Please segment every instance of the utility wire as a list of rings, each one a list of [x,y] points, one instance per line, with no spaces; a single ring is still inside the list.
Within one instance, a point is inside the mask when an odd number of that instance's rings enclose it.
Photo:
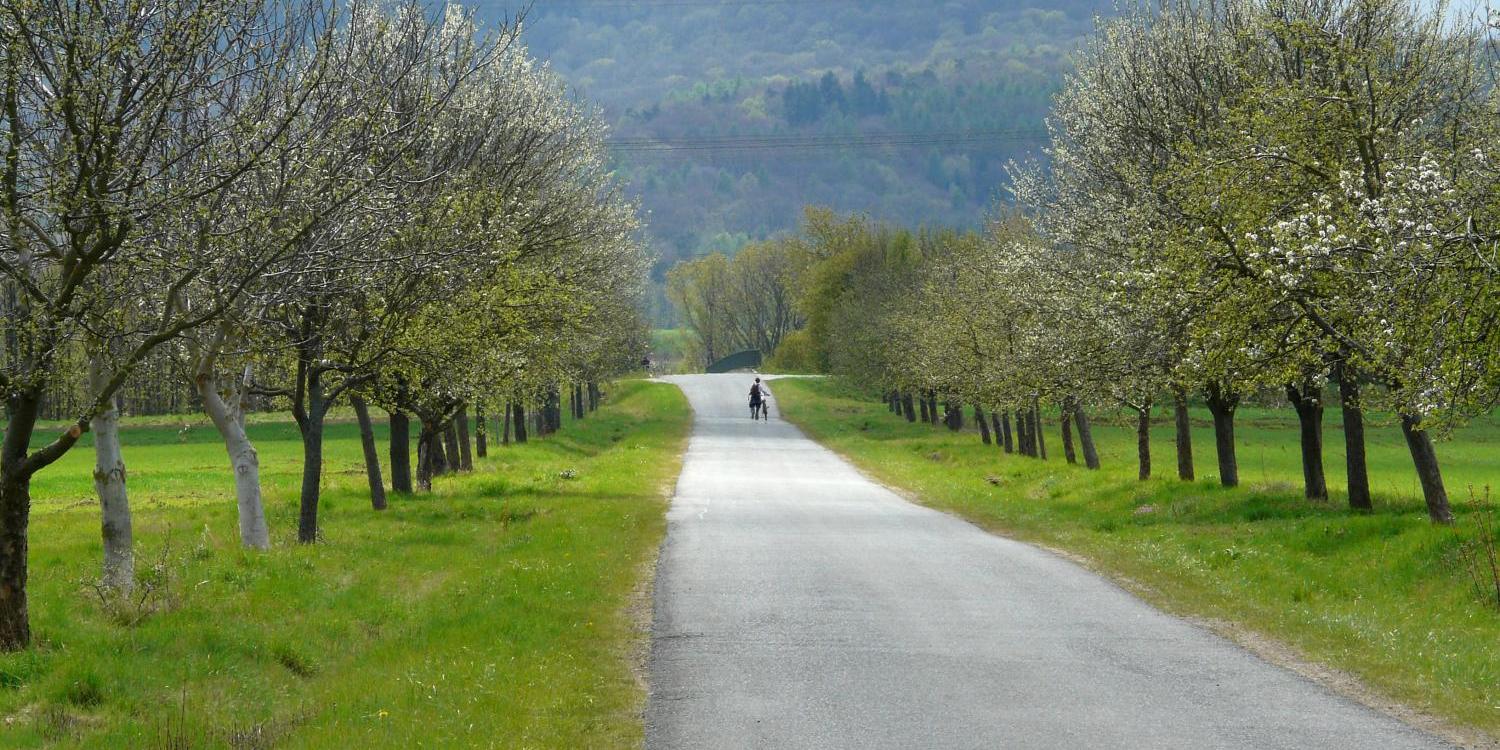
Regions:
[[[644,7],[672,7],[695,6],[709,7],[718,6],[734,7],[739,6],[813,5],[854,4],[868,4],[870,0],[538,0],[534,7],[540,9],[552,6],[582,6],[598,8],[615,8],[624,9]]]
[[[646,138],[621,138],[610,141],[609,147],[618,154],[641,154],[697,152],[734,152],[780,150],[830,150],[912,147],[962,146],[1040,141],[1046,139],[1048,131],[1038,128],[989,131],[942,131],[820,135],[746,135],[660,139]]]

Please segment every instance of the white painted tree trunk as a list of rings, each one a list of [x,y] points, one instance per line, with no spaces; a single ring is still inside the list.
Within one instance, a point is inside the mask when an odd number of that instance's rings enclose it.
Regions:
[[[244,429],[243,408],[238,402],[241,389],[234,389],[228,402],[219,393],[217,377],[200,369],[194,382],[203,401],[205,411],[220,434],[229,456],[235,479],[241,541],[243,546],[254,549],[270,549],[270,541],[262,500],[259,473],[258,454]]]
[[[133,588],[134,572],[132,525],[126,483],[126,473],[119,437],[119,422],[118,399],[112,398],[106,411],[92,419],[91,425],[96,463],[94,474],[95,488],[101,504],[103,550],[103,586],[118,591],[127,592]],[[91,361],[89,374],[92,388],[99,389],[107,375],[97,361]]]

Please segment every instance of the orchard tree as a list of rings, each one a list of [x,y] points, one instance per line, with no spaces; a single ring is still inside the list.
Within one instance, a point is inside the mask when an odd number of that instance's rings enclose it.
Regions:
[[[391,18],[369,8],[353,15],[341,38],[339,64],[346,78],[334,102],[356,109],[347,122],[346,138],[358,145],[351,173],[342,172],[342,161],[327,165],[327,177],[363,194],[361,201],[316,223],[305,236],[302,252],[267,287],[257,312],[257,329],[266,346],[286,352],[286,364],[265,374],[275,383],[257,385],[258,392],[287,399],[303,441],[303,474],[298,536],[302,543],[317,541],[324,424],[328,410],[346,393],[370,381],[380,362],[394,350],[418,310],[444,291],[431,279],[461,274],[462,243],[442,242],[464,221],[465,200],[445,193],[486,133],[484,122],[462,106],[480,99],[466,93],[481,82],[478,72],[516,38],[514,28],[481,38],[470,17],[452,8],[435,20],[415,6],[403,6]]]
[[[1105,24],[1081,53],[1078,66],[1056,99],[1049,125],[1052,137],[1050,173],[1042,179],[1035,169],[1018,170],[1017,192],[1022,204],[1030,207],[1041,233],[1055,243],[1075,248],[1104,272],[1098,276],[1100,301],[1162,317],[1151,329],[1169,338],[1149,345],[1162,359],[1141,363],[1149,371],[1170,371],[1177,408],[1179,476],[1193,477],[1186,394],[1203,386],[1214,409],[1221,482],[1236,483],[1231,417],[1245,383],[1235,381],[1222,352],[1205,351],[1204,344],[1240,344],[1226,339],[1191,340],[1193,330],[1213,332],[1217,324],[1202,318],[1212,310],[1237,311],[1249,307],[1233,285],[1218,283],[1205,268],[1170,264],[1173,254],[1190,250],[1197,240],[1170,192],[1168,176],[1184,150],[1207,137],[1205,129],[1218,120],[1222,101],[1244,85],[1233,63],[1237,53],[1232,44],[1248,13],[1245,1],[1208,5],[1179,2],[1132,7]],[[1136,395],[1130,399],[1139,408],[1147,405]]]
[[[347,241],[352,248],[361,232],[380,225],[381,206],[389,206],[391,176],[418,143],[432,136],[426,120],[432,112],[393,105],[403,92],[430,85],[432,58],[448,54],[453,43],[436,40],[436,25],[411,4],[389,15],[358,3],[349,8],[349,23],[335,26],[315,46],[296,51],[295,83],[307,96],[279,142],[275,157],[246,172],[223,199],[188,212],[180,223],[181,242],[201,245],[220,253],[235,251],[271,254],[277,259],[224,314],[219,325],[184,336],[181,368],[223,440],[233,469],[242,545],[263,549],[270,543],[261,497],[258,456],[244,428],[245,405],[295,345],[269,338],[258,324],[288,303],[298,289],[287,280],[308,280],[312,272],[346,263],[328,244]],[[220,294],[215,288],[198,285],[189,290],[195,299],[212,300]]]
[[[7,425],[0,461],[0,649],[22,649],[30,640],[26,593],[30,478],[68,451],[86,430],[98,426],[108,584],[127,585],[130,579],[129,530],[123,467],[112,417],[116,395],[132,372],[157,347],[219,316],[276,258],[251,254],[217,254],[198,245],[171,242],[170,218],[225,192],[274,151],[305,100],[292,72],[299,51],[327,22],[319,5],[274,4],[252,0],[183,0],[144,7],[112,2],[98,4],[10,3],[0,10],[0,139],[4,153],[0,190],[0,272],[4,277],[5,356],[0,378],[6,393]],[[57,371],[67,348],[83,344],[90,359],[82,408],[65,431],[36,452],[29,449],[42,402],[71,376]],[[221,295],[204,305],[186,305],[188,287],[211,282]],[[121,300],[136,300],[136,310],[119,310]],[[239,145],[228,152],[218,147],[227,140]]]
[[[1273,4],[1257,9],[1240,58],[1247,88],[1221,109],[1221,126],[1185,151],[1173,184],[1174,202],[1205,237],[1181,262],[1211,266],[1225,279],[1322,334],[1323,342],[1308,339],[1324,360],[1337,364],[1346,390],[1356,376],[1381,386],[1368,394],[1398,413],[1434,522],[1451,519],[1430,433],[1474,413],[1485,392],[1475,353],[1494,349],[1497,285],[1485,258],[1483,227],[1493,224],[1484,207],[1495,186],[1485,173],[1484,133],[1491,120],[1478,67],[1482,41],[1475,28],[1450,26],[1443,8],[1422,10],[1400,0],[1353,1],[1324,4]]]

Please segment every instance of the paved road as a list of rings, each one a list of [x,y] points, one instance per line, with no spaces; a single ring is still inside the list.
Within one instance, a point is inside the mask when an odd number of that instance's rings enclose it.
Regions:
[[[785,422],[753,423],[748,418],[749,375],[674,377],[695,408],[695,430],[672,508],[657,581],[646,743],[652,749],[781,748],[1433,748],[1447,745],[1258,659],[1213,634],[1159,612],[1106,581],[1052,554],[992,535],[947,515],[913,505],[868,480]]]

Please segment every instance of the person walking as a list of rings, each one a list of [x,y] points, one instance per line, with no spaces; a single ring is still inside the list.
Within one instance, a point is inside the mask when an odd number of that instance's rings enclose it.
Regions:
[[[750,407],[752,420],[758,419],[765,413],[767,408],[766,397],[769,394],[764,385],[758,376],[750,390]]]

